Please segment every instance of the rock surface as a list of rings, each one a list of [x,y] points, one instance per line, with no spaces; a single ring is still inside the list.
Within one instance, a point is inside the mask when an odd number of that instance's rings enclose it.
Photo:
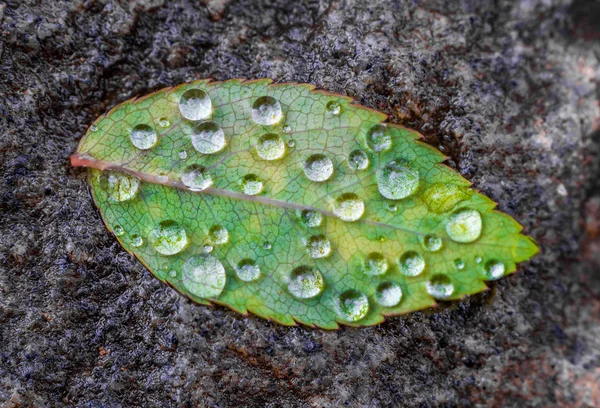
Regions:
[[[373,2],[351,1],[205,1],[13,0],[0,2],[0,401],[3,407],[112,406],[310,407],[441,406],[587,407],[600,406],[600,111],[600,2],[574,0]],[[526,232],[538,240],[543,252],[513,275],[496,282],[488,292],[429,311],[394,318],[377,327],[329,332],[301,327],[288,328],[222,309],[194,305],[157,281],[108,234],[87,192],[84,171],[69,166],[68,157],[93,119],[121,101],[167,86],[206,76],[217,79],[270,77],[277,81],[309,82],[331,91],[354,96],[361,104],[387,112],[391,120],[416,129],[451,158],[449,163],[524,225]]]

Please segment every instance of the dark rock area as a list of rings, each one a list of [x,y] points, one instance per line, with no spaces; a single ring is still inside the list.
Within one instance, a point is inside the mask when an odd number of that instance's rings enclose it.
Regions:
[[[382,407],[393,406],[438,407],[598,407],[600,398],[600,1],[556,0],[362,1],[104,0],[4,0],[0,4],[0,407]],[[252,316],[244,317],[226,309],[194,305],[158,281],[120,246],[105,228],[87,190],[84,170],[70,167],[68,158],[94,118],[126,99],[194,79],[211,77],[216,79],[269,77],[279,82],[304,82],[354,97],[358,102],[390,114],[390,120],[419,130],[428,142],[449,156],[448,163],[498,203],[498,209],[517,218],[543,251],[515,274],[491,284],[491,290],[461,302],[444,303],[437,309],[394,318],[376,327],[329,332],[305,327],[283,327]]]

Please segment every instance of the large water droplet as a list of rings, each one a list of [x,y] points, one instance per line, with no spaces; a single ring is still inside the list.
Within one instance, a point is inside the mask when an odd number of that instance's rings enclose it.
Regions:
[[[408,251],[401,256],[399,262],[400,270],[404,275],[409,276],[417,276],[422,273],[425,267],[425,261],[423,257],[418,253],[414,251]]]
[[[340,115],[342,108],[340,103],[336,101],[330,101],[326,106],[327,112],[331,115],[337,116]]]
[[[399,304],[402,298],[402,290],[399,285],[393,282],[382,282],[377,288],[375,294],[375,299],[381,306],[386,307],[393,307]]]
[[[448,235],[453,241],[461,243],[469,243],[478,239],[482,230],[482,221],[480,213],[476,210],[467,208],[463,208],[456,211],[450,216],[446,226],[446,231]]]
[[[367,315],[369,308],[369,303],[366,295],[356,290],[351,289],[344,292],[338,297],[337,302],[338,315],[344,320],[354,322],[362,319]]]
[[[386,151],[390,149],[392,145],[392,141],[391,137],[388,132],[386,125],[382,124],[374,126],[369,132],[366,139],[369,147],[376,152]]]
[[[329,240],[325,236],[321,235],[317,235],[311,237],[308,241],[306,247],[309,254],[314,259],[327,257],[331,251],[331,245]]]
[[[207,118],[211,115],[212,107],[211,99],[205,91],[198,89],[188,89],[182,96],[179,103],[179,108],[182,115],[185,119],[196,121],[202,120]]]
[[[362,170],[366,169],[369,165],[369,159],[367,155],[363,150],[358,149],[351,152],[348,157],[348,164],[351,169],[356,171],[358,170]]]
[[[241,187],[244,194],[249,195],[256,195],[261,192],[263,188],[263,184],[259,177],[253,174],[248,174],[242,179],[241,183]]]
[[[186,247],[188,240],[186,232],[184,228],[172,220],[164,220],[149,233],[149,240],[156,251],[163,255],[171,255],[179,253]]]
[[[182,279],[184,287],[191,293],[201,298],[216,298],[220,295],[224,288],[226,283],[226,273],[223,265],[215,256],[208,254],[202,254],[189,258],[184,264],[182,270]]]
[[[305,174],[309,180],[317,182],[321,182],[329,179],[333,173],[334,169],[332,160],[326,156],[322,154],[315,154],[306,159],[303,169]]]
[[[200,191],[204,190],[212,185],[212,178],[205,168],[197,165],[193,165],[186,168],[183,173],[181,179],[183,184],[191,190],[194,191]]]
[[[116,236],[122,236],[125,232],[124,228],[120,225],[115,225],[113,228],[113,232],[115,235]]]
[[[250,259],[243,259],[236,265],[235,270],[237,277],[241,280],[247,282],[254,281],[260,277],[260,268],[254,260]]]
[[[345,193],[338,197],[334,204],[333,213],[339,218],[344,221],[350,222],[358,220],[362,216],[364,212],[364,205],[363,201],[359,199],[357,195],[353,193]]]
[[[365,272],[369,275],[381,275],[386,273],[389,267],[388,263],[383,254],[377,252],[373,252],[366,257],[365,264]]]
[[[222,150],[225,146],[225,137],[223,129],[219,125],[214,122],[204,122],[195,126],[191,134],[191,139],[193,147],[199,152],[205,154],[212,154]]]
[[[493,280],[498,279],[504,275],[505,269],[505,265],[501,262],[497,260],[489,260],[485,265],[482,272],[484,279],[489,280]]]
[[[138,191],[139,187],[139,179],[131,175],[124,173],[112,171],[105,171],[99,177],[99,182],[100,186],[107,194],[110,200],[120,202],[128,200],[134,197]]]
[[[424,248],[429,251],[434,252],[438,251],[442,248],[443,244],[443,242],[442,238],[435,235],[427,235],[423,237],[422,242]]]
[[[131,246],[137,248],[142,246],[144,242],[143,238],[139,235],[135,234],[130,237],[131,242]]]
[[[322,222],[323,218],[322,214],[320,212],[312,210],[303,210],[301,214],[301,219],[304,224],[309,228],[316,227],[320,226]]]
[[[280,103],[274,98],[270,96],[264,96],[255,100],[252,106],[252,119],[257,123],[263,125],[271,125],[275,124],[281,120],[283,116]]]
[[[285,152],[285,144],[282,138],[276,134],[270,133],[264,135],[260,137],[257,143],[256,149],[258,154],[262,159],[267,160],[276,160],[282,158]]]
[[[432,296],[437,299],[443,299],[447,298],[453,294],[454,290],[454,286],[446,275],[434,275],[431,280],[427,282],[426,288],[428,293]]]
[[[293,295],[298,298],[305,299],[315,297],[323,291],[325,285],[324,280],[321,274],[317,269],[307,266],[301,266],[294,269],[291,273],[290,280],[288,284],[288,288],[290,292]]]
[[[229,235],[228,230],[224,227],[220,225],[213,225],[210,230],[208,234],[209,238],[213,244],[220,245],[225,244],[229,239]]]
[[[411,195],[417,190],[419,183],[419,176],[417,172],[412,170],[407,167],[402,165],[400,161],[393,161],[377,171],[377,178],[378,188],[381,195],[388,199],[397,200],[405,198]]]
[[[144,124],[139,124],[132,129],[130,133],[130,139],[133,145],[137,148],[143,150],[149,149],[155,145],[157,141],[157,133],[153,128],[148,125]]]

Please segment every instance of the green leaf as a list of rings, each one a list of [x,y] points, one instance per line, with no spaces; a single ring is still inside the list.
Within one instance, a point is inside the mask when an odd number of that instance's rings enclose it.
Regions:
[[[136,256],[156,277],[200,304],[218,303],[244,314],[248,312],[287,325],[301,323],[334,330],[339,323],[356,326],[379,324],[385,316],[402,314],[434,306],[437,299],[458,299],[487,289],[486,282],[514,272],[517,265],[539,251],[532,239],[520,234],[521,226],[509,216],[494,210],[495,203],[470,188],[470,183],[442,163],[446,156],[420,141],[418,132],[385,122],[386,115],[352,103],[350,98],[329,93],[304,84],[271,84],[270,80],[211,82],[204,80],[162,90],[121,104],[96,121],[81,142],[71,164],[90,167],[88,179],[94,199],[107,226],[126,250]]]

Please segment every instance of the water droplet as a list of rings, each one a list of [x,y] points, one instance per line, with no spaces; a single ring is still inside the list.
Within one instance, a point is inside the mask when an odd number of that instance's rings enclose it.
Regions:
[[[504,275],[505,271],[505,265],[501,262],[497,260],[489,260],[485,265],[483,269],[483,275],[484,279],[489,280],[493,280],[498,279]]]
[[[256,195],[261,192],[263,188],[263,184],[261,180],[256,175],[252,174],[248,174],[242,179],[241,186],[243,193],[247,195]]]
[[[236,265],[235,270],[237,277],[241,280],[247,282],[253,281],[259,278],[261,273],[260,269],[258,265],[254,260],[250,259],[243,259]]]
[[[157,141],[157,134],[155,130],[151,127],[145,124],[139,124],[132,129],[130,133],[130,139],[133,145],[137,148],[143,150],[149,149],[155,145]]]
[[[212,107],[211,99],[205,91],[198,89],[188,89],[182,96],[179,103],[179,108],[182,115],[185,119],[196,121],[202,120],[207,118],[211,115]]]
[[[386,307],[393,307],[399,304],[402,298],[402,290],[398,284],[391,282],[382,282],[377,288],[375,294],[375,299],[381,306]]]
[[[387,271],[389,266],[387,261],[383,255],[383,254],[377,252],[373,252],[366,257],[365,264],[365,273],[372,276],[385,274]]]
[[[193,147],[199,152],[205,154],[212,154],[222,150],[225,146],[225,137],[223,129],[219,125],[214,122],[202,122],[194,127],[193,132],[190,134]]]
[[[130,239],[131,239],[131,246],[137,248],[142,246],[144,242],[143,238],[139,235],[135,234],[136,235],[132,235]]]
[[[264,96],[255,100],[252,106],[252,119],[257,123],[261,125],[272,125],[277,123],[281,120],[283,116],[280,103],[274,98],[270,96]]]
[[[422,273],[425,267],[425,261],[423,257],[418,253],[414,251],[408,251],[401,256],[399,262],[400,270],[404,275],[409,276],[417,276]]]
[[[419,183],[419,177],[418,173],[404,166],[398,161],[393,161],[377,171],[377,178],[378,188],[381,195],[388,199],[397,200],[405,198],[411,195],[417,190]]]
[[[475,261],[478,265],[479,264],[483,261],[482,257],[478,256],[476,258],[475,256]]]
[[[175,278],[177,276],[177,272],[175,270],[171,270],[169,273],[169,275],[171,278]]]
[[[339,102],[335,101],[332,101],[328,103],[326,107],[327,111],[329,114],[337,116],[340,115],[341,111],[341,105]]]
[[[263,248],[266,250],[270,250],[272,248],[272,244],[270,242],[266,241],[263,244]]]
[[[139,179],[131,175],[124,173],[112,171],[105,171],[99,177],[99,182],[100,186],[107,194],[110,200],[120,202],[128,200],[134,197],[138,191],[139,187]]]
[[[387,206],[388,211],[392,212],[396,212],[398,208],[396,204],[392,203],[386,203],[386,208]]]
[[[442,238],[435,235],[427,235],[423,237],[422,243],[424,248],[429,251],[434,252],[438,251],[442,248],[443,244],[443,242]]]
[[[208,236],[212,243],[218,245],[225,244],[229,239],[229,235],[228,230],[224,227],[220,225],[215,225],[210,228]]]
[[[317,227],[321,225],[323,218],[322,214],[319,212],[312,210],[303,210],[301,214],[301,219],[306,226],[310,228],[311,227]]]
[[[224,266],[217,258],[209,254],[203,254],[189,258],[182,267],[183,274],[182,275],[183,284],[189,292],[201,298],[215,298],[219,296],[225,287],[226,281],[226,275]]]
[[[337,300],[338,315],[344,320],[354,322],[362,319],[367,315],[369,308],[369,303],[366,295],[356,290],[351,289],[342,293]]]
[[[169,179],[167,175],[162,173],[157,176],[156,176],[158,183],[162,183],[163,184],[167,183]]]
[[[149,235],[149,240],[156,251],[163,255],[173,255],[179,253],[184,249],[188,242],[187,234],[184,228],[172,220],[166,220],[161,222],[158,226],[151,231]]]
[[[295,141],[293,140],[289,140],[287,143],[290,148],[294,147],[295,145]]]
[[[180,159],[185,160],[187,157],[187,152],[185,151],[180,151],[178,155],[179,155]]]
[[[282,138],[276,134],[270,133],[264,135],[260,137],[256,146],[257,153],[262,159],[267,160],[276,160],[282,158],[285,152],[285,144]]]
[[[364,212],[364,205],[363,201],[359,199],[357,195],[353,193],[345,193],[338,197],[334,204],[333,213],[339,218],[344,221],[350,222],[358,220],[362,216]]]
[[[428,293],[432,296],[437,299],[443,299],[447,298],[453,294],[454,290],[454,286],[446,275],[434,275],[431,279],[427,284],[426,288]]]
[[[465,265],[465,262],[463,260],[459,258],[460,259],[456,259],[454,262],[455,267],[460,270],[464,269]]]
[[[125,231],[123,227],[119,225],[115,225],[113,229],[113,234],[114,232],[115,236],[122,236],[125,232]]]
[[[95,125],[91,125],[90,127],[90,131],[93,132],[94,132],[98,131],[98,127]]]
[[[282,127],[282,132],[286,134],[287,134],[291,133],[291,129],[290,125],[286,124]]]
[[[214,247],[213,246],[209,244],[204,244],[202,248],[202,252],[207,254],[212,252],[214,249]]]
[[[298,298],[305,299],[315,297],[323,291],[325,285],[324,280],[321,274],[317,269],[307,266],[299,266],[292,271],[288,285],[288,289],[292,295]]]
[[[163,127],[164,128],[169,127],[171,124],[169,120],[165,117],[161,117],[159,120],[159,126]]]
[[[327,257],[331,251],[331,244],[329,240],[325,236],[321,235],[315,235],[310,238],[306,246],[308,252],[311,257],[315,259]]]
[[[356,171],[357,170],[362,170],[366,169],[369,165],[369,159],[367,155],[363,150],[358,149],[351,152],[348,157],[348,163],[351,169]]]
[[[367,143],[370,148],[376,152],[386,151],[390,149],[392,145],[392,141],[391,137],[388,132],[385,124],[380,124],[374,126],[367,135]]]
[[[315,154],[306,159],[303,169],[305,174],[309,180],[317,182],[321,182],[326,180],[330,178],[334,171],[333,164],[330,158],[322,154]]]
[[[186,168],[183,173],[181,179],[183,184],[191,190],[194,191],[200,191],[204,190],[212,185],[212,178],[205,168],[197,165],[193,165]]]
[[[450,216],[446,226],[446,230],[448,235],[453,241],[461,243],[469,243],[478,239],[482,230],[482,221],[480,213],[476,210],[467,208],[463,208],[456,211]]]

